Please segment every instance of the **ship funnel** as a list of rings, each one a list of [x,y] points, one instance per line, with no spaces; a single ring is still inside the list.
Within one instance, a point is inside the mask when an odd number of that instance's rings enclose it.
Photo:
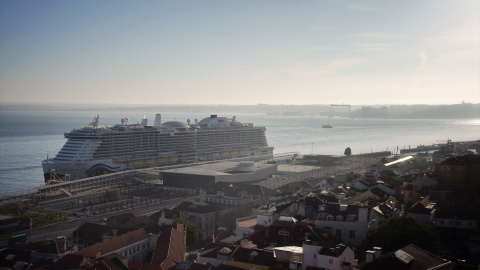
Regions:
[[[143,126],[147,126],[148,118],[146,118],[145,114],[143,118],[142,117],[141,125]]]
[[[154,121],[154,124],[152,125],[156,126],[160,126],[161,124],[161,114],[156,114]]]

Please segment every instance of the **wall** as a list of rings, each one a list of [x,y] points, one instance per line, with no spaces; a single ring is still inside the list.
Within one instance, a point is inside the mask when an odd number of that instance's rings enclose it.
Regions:
[[[328,233],[335,237],[337,229],[341,231],[341,235],[340,239],[347,244],[351,244],[359,246],[362,240],[365,236],[368,229],[368,222],[351,222],[335,221],[319,220],[315,220],[315,228],[325,228],[329,227]],[[349,235],[349,230],[355,230],[355,237],[350,239]]]
[[[318,262],[317,263],[318,258],[318,254],[322,247],[322,246],[317,245],[303,244],[303,249],[302,268],[300,269],[304,270],[309,266],[317,266]]]

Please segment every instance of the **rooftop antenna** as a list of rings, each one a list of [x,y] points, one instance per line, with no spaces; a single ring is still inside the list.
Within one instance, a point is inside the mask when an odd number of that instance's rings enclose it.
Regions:
[[[91,123],[90,121],[90,126],[97,127],[98,127],[99,122],[99,118],[100,120],[98,113],[97,116],[94,117],[92,121]]]

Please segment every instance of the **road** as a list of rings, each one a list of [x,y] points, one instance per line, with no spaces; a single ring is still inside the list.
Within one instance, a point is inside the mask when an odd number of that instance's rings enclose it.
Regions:
[[[66,236],[68,238],[72,237],[72,232],[81,225],[88,222],[93,223],[101,223],[101,218],[108,218],[112,216],[130,212],[137,216],[150,214],[165,208],[172,208],[184,201],[192,201],[195,197],[194,195],[193,197],[177,198],[164,201],[157,203],[139,207],[129,208],[109,213],[108,216],[104,215],[98,215],[80,218],[73,220],[67,221],[46,226],[38,227],[34,228],[30,235],[30,230],[18,231],[13,234],[0,236],[0,246],[5,246],[8,242],[8,238],[12,235],[25,233],[30,236],[30,240],[34,241],[48,239],[54,239],[59,236]]]

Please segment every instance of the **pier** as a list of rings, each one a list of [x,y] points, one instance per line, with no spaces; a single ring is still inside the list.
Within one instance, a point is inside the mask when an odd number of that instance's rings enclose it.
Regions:
[[[440,150],[440,148],[444,146],[445,145],[439,144],[438,145],[434,145],[428,146],[422,145],[418,146],[415,148],[402,149],[400,150],[400,154],[416,153],[421,152],[426,152]]]

